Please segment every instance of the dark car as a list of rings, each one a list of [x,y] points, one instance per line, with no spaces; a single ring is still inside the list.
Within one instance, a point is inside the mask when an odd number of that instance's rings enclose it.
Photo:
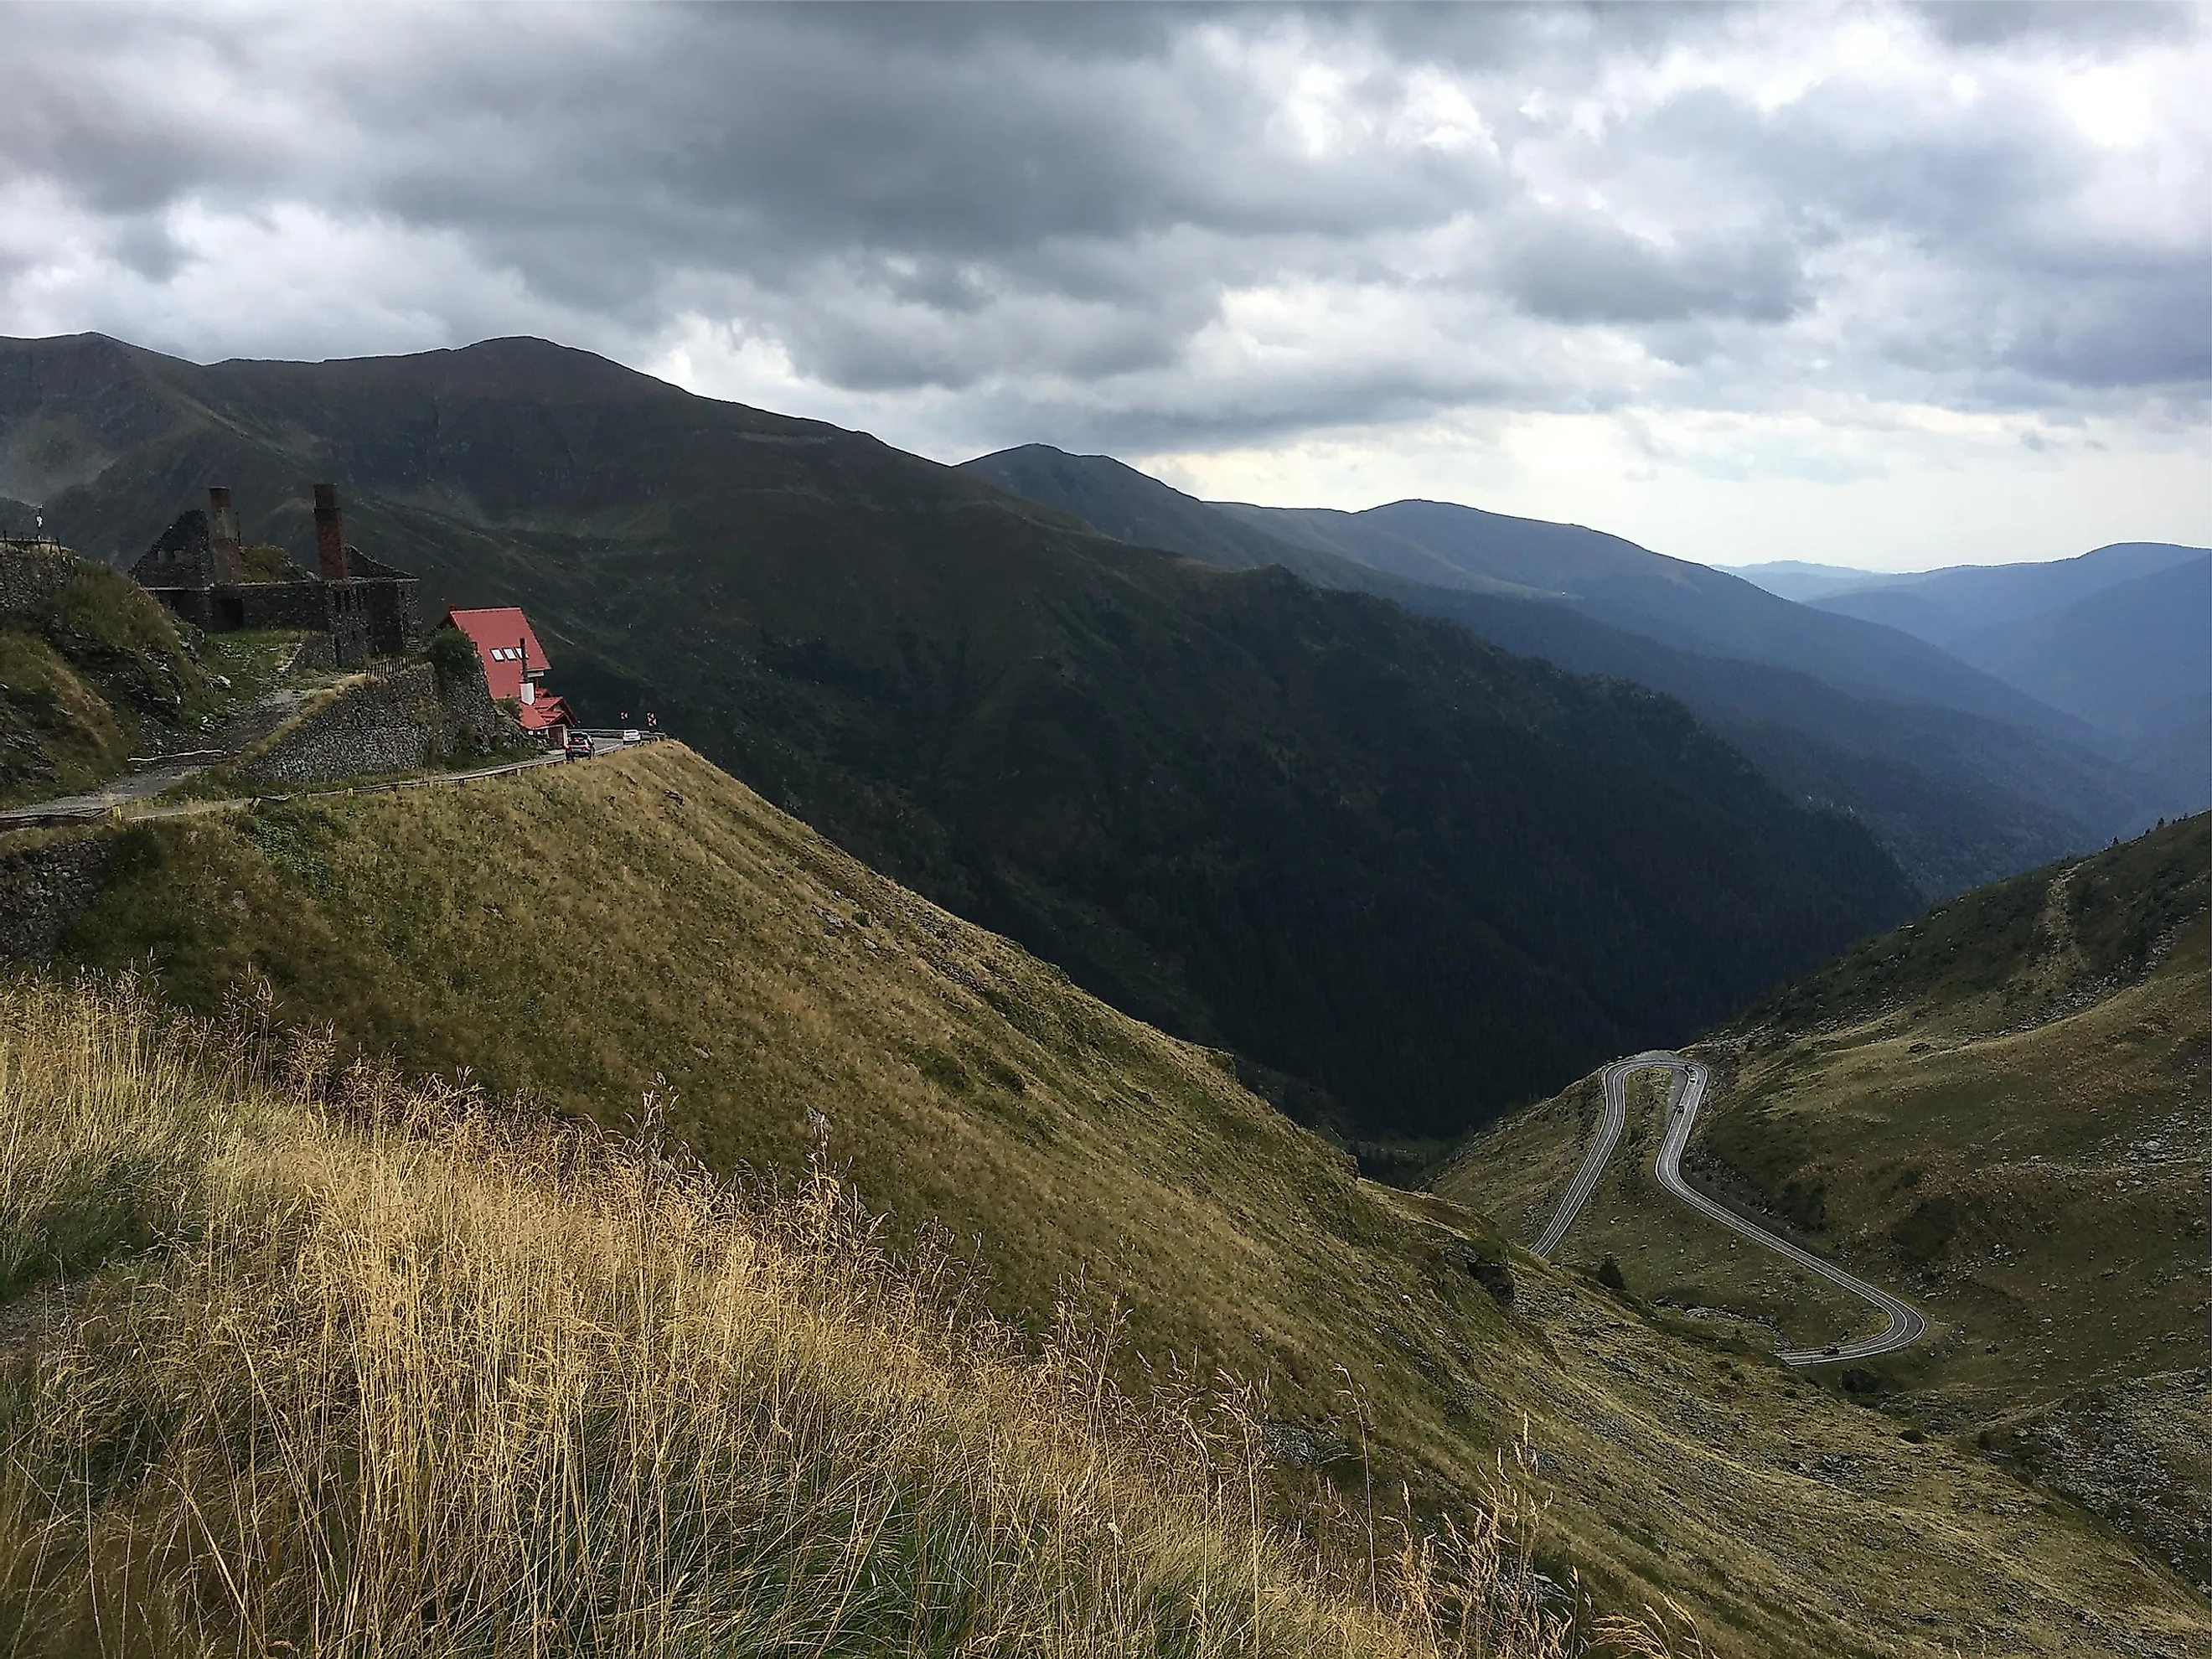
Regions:
[[[568,735],[565,746],[566,756],[570,759],[590,758],[595,751],[592,738],[580,732],[574,732]]]

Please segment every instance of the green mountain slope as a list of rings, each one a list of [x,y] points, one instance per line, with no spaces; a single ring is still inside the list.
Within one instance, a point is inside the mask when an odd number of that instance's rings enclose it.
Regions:
[[[1235,568],[1275,562],[1319,586],[1378,594],[1419,613],[1455,621],[1484,640],[1572,671],[1627,679],[1680,699],[1794,798],[1844,808],[1875,830],[1926,896],[1946,896],[2133,831],[2178,805],[2173,792],[2087,750],[2014,725],[1936,706],[1852,696],[1795,669],[1697,652],[1595,621],[1576,604],[1498,583],[1489,592],[1415,581],[1336,554],[1277,539],[1258,526],[1105,457],[1077,457],[1031,445],[965,462],[962,470],[1055,509],[1074,514],[1110,535]]]
[[[16,602],[0,609],[0,806],[51,798],[113,778],[133,757],[194,747],[204,732],[230,714],[258,684],[234,686],[189,649],[162,606],[107,568],[54,549],[0,547],[0,588]],[[216,664],[244,671],[256,653],[240,650],[208,653]]]
[[[203,480],[228,482],[252,538],[305,538],[302,480],[334,477],[347,493],[349,534],[456,602],[522,602],[553,653],[560,689],[604,715],[641,708],[873,865],[1047,957],[1121,1008],[1318,1086],[1298,1097],[1357,1134],[1448,1134],[1607,1055],[1711,1018],[1911,906],[1899,871],[1857,825],[1794,807],[1674,704],[1628,687],[1588,685],[1368,598],[1319,592],[1271,570],[1225,572],[1102,538],[1069,519],[857,434],[690,396],[585,354],[520,340],[410,358],[197,367],[81,339],[0,350],[0,418],[115,435],[90,479],[51,495],[50,510],[82,544],[129,549]]]
[[[1755,1008],[1722,1036],[1690,1050],[1714,1066],[1715,1089],[1685,1167],[1859,1273],[1915,1298],[1933,1325],[1929,1340],[1869,1366],[1861,1382],[1906,1419],[1966,1436],[2045,1474],[2203,1580],[2212,1579],[2205,1489],[2194,1480],[2187,1425],[2212,1426],[2203,1382],[2212,1349],[2204,1195],[2212,1146],[2198,1103],[2212,1030],[2212,817],[2201,815],[2097,854],[1982,889],[1853,952]],[[1613,1254],[1639,1294],[1790,1324],[1800,1337],[1850,1310],[1805,1300],[1816,1287],[1729,1246],[1727,1236],[1655,1189],[1597,1203],[1575,1249]],[[1591,1120],[1585,1088],[1478,1139],[1437,1184],[1447,1195],[1532,1223],[1557,1200]],[[2100,1470],[2061,1456],[2102,1442],[2110,1454]],[[2072,1424],[2051,1441],[2041,1425]]]
[[[891,1243],[933,1237],[974,1266],[990,1305],[1036,1340],[1052,1335],[1060,1307],[1121,1325],[1118,1375],[1137,1389],[1224,1373],[1256,1384],[1281,1459],[1269,1498],[1311,1528],[1373,1490],[1387,1540],[1405,1486],[1425,1522],[1512,1491],[1524,1519],[1541,1506],[1538,1565],[1616,1610],[1679,1601],[1716,1656],[1947,1655],[1956,1650],[2184,1653],[2212,1639],[2212,1615],[2168,1574],[1967,1450],[1899,1440],[1893,1423],[1735,1353],[1672,1338],[1578,1279],[1516,1257],[1510,1307],[1470,1271],[1500,1254],[1486,1224],[1462,1208],[1356,1180],[1345,1160],[1236,1085],[1227,1059],[1162,1037],[1084,994],[1054,969],[891,884],[675,744],[440,790],[330,798],[134,827],[118,837],[107,887],[68,942],[73,966],[135,966],[171,998],[211,1010],[257,970],[272,981],[277,1024],[334,1025],[339,1053],[391,1054],[408,1073],[468,1073],[498,1096],[670,1136],[722,1171],[791,1184],[817,1159],[842,1172]]]

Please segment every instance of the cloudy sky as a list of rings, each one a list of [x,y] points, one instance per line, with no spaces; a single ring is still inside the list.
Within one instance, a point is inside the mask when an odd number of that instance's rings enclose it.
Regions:
[[[1358,507],[1411,494],[1595,525],[1716,563],[1788,556],[1892,568],[2063,556],[2125,538],[2212,543],[2212,7],[2106,5],[1516,9],[776,8],[0,8],[0,335],[100,331],[195,359],[397,353],[525,331],[590,348],[705,392],[853,425],[947,461],[1025,441],[1112,453],[1212,497]]]

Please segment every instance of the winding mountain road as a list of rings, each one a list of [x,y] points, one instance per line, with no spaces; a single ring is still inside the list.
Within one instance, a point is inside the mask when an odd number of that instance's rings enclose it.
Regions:
[[[1926,1320],[1916,1308],[1726,1209],[1692,1188],[1680,1173],[1680,1159],[1690,1139],[1709,1077],[1708,1067],[1668,1051],[1650,1050],[1613,1064],[1602,1074],[1607,1110],[1598,1134],[1553,1219],[1534,1247],[1534,1254],[1547,1257],[1579,1215],[1596,1186],[1626,1124],[1626,1079],[1633,1072],[1648,1068],[1666,1069],[1674,1075],[1669,1095],[1668,1129],[1654,1165],[1654,1175],[1666,1189],[1705,1216],[1862,1298],[1886,1315],[1887,1327],[1878,1334],[1816,1349],[1784,1350],[1778,1356],[1784,1364],[1802,1367],[1872,1357],[1901,1349],[1925,1334]]]

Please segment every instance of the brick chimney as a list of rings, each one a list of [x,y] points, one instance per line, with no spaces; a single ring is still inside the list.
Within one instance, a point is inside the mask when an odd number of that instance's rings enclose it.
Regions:
[[[319,574],[325,581],[344,580],[349,574],[342,513],[337,504],[335,485],[319,483],[313,486],[315,527]]]
[[[219,584],[236,583],[243,580],[241,545],[229,489],[224,487],[210,487],[209,493],[209,518],[214,579]]]

